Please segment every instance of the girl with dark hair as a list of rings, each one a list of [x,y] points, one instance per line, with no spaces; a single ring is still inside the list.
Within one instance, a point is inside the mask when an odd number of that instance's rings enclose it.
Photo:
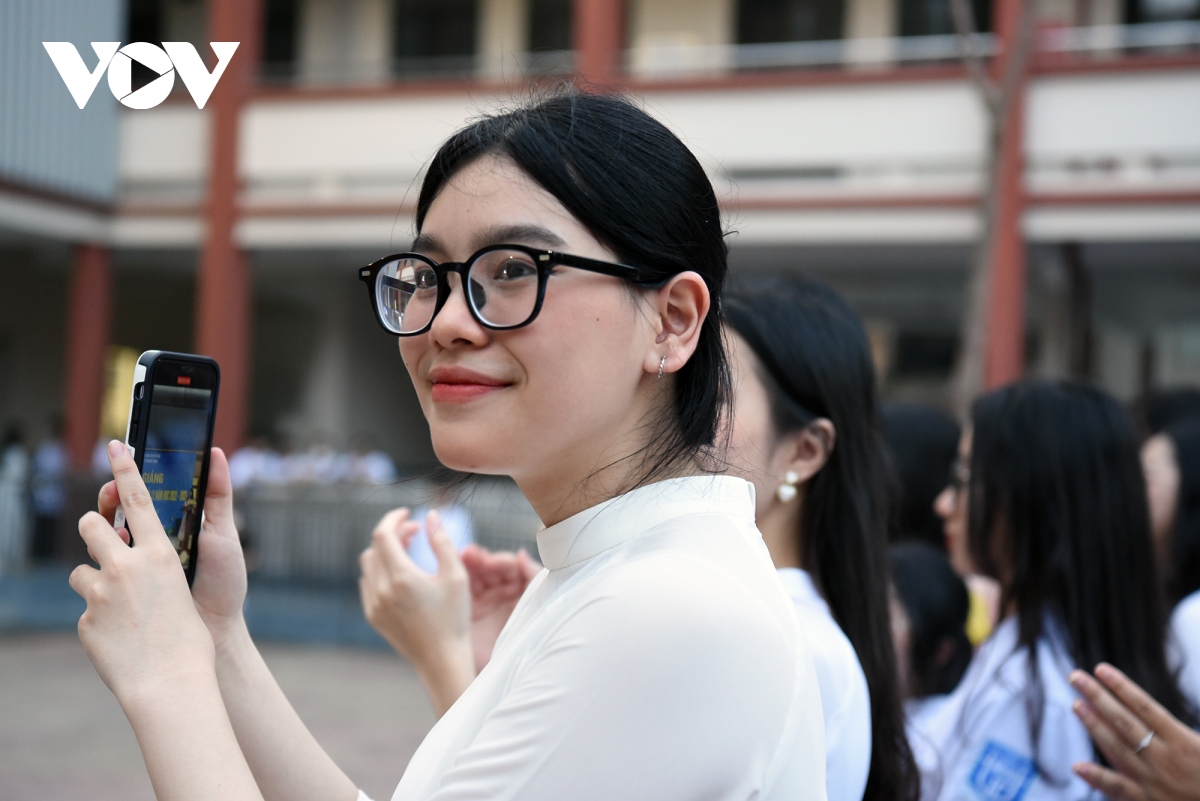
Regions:
[[[784,585],[795,604],[812,647],[825,716],[827,793],[830,801],[916,801],[920,780],[907,743],[888,608],[886,465],[876,403],[874,367],[866,333],[858,317],[834,291],[814,282],[792,279],[761,282],[731,294],[725,309],[736,382],[734,422],[729,455],[731,471],[752,480],[756,487],[756,520]]]
[[[969,605],[968,591],[964,582],[953,569],[944,551],[924,542],[909,542],[891,546],[889,553],[892,583],[899,600],[899,614],[903,616],[906,647],[896,649],[901,663],[902,686],[909,701],[906,705],[909,716],[915,717],[928,712],[956,687],[972,658],[973,649],[966,633]]]
[[[1200,421],[1189,421],[1169,428],[1149,438],[1142,447],[1141,456],[1146,479],[1155,549],[1165,580],[1166,596],[1170,609],[1171,651],[1179,668],[1179,683],[1195,709],[1200,707]]]
[[[1076,384],[1032,380],[1003,387],[977,399],[959,449],[965,467],[948,492],[954,500],[938,505],[945,512],[967,517],[966,558],[978,571],[999,581],[1002,620],[976,656],[962,682],[943,707],[920,722],[920,735],[932,749],[918,748],[928,798],[1022,799],[1029,801],[1087,798],[1090,790],[1070,767],[1094,757],[1087,732],[1071,711],[1077,697],[1067,680],[1075,668],[1090,669],[1103,661],[1121,668],[1175,715],[1185,715],[1185,703],[1167,666],[1164,645],[1165,627],[1151,546],[1145,488],[1137,458],[1137,438],[1131,417],[1115,400],[1096,389]]]
[[[418,201],[413,252],[392,255],[360,270],[381,326],[397,336],[441,462],[452,469],[512,476],[547,526],[537,538],[545,568],[523,594],[487,665],[434,727],[408,765],[393,799],[823,799],[825,786],[820,696],[806,642],[754,523],[753,489],[744,480],[713,474],[713,450],[728,400],[728,369],[718,318],[727,258],[717,199],[699,161],[661,124],[623,99],[567,92],[476,121],[449,139],[432,159]],[[101,569],[77,567],[71,583],[89,602],[79,632],[97,669],[121,702],[136,732],[159,799],[354,799],[357,791],[297,718],[251,641],[242,616],[246,574],[234,526],[226,460],[214,449],[194,593],[189,591],[132,460],[115,441],[109,451],[117,482],[101,492],[101,512],[110,515],[119,499],[138,537],[130,549],[103,515],[88,514],[79,527]],[[381,520],[363,564],[363,596],[387,587],[385,566],[405,559],[401,540],[413,530],[401,510]],[[464,603],[439,623],[458,634],[440,654],[444,665],[470,664],[469,611]],[[467,580],[460,564],[444,561],[430,592],[460,591]],[[444,555],[447,543],[432,524],[434,548]]]

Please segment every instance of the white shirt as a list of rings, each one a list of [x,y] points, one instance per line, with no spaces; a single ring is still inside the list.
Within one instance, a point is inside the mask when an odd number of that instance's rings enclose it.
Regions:
[[[1200,590],[1187,596],[1177,605],[1172,613],[1170,626],[1171,640],[1171,651],[1175,667],[1179,667],[1179,687],[1195,707],[1200,708]]]
[[[753,488],[742,480],[722,475],[669,480],[643,487],[578,514],[537,534],[543,570],[530,584],[498,639],[491,661],[418,747],[393,797],[393,801],[467,799],[553,801],[568,799],[683,801],[740,799],[824,801],[824,743],[820,696],[808,646],[754,522]]]
[[[1029,685],[1028,649],[1018,648],[1018,623],[1012,616],[1002,622],[980,648],[958,687],[941,703],[910,722],[912,747],[922,774],[922,797],[927,801],[1077,801],[1102,798],[1071,771],[1073,763],[1095,759],[1093,747],[1086,730],[1070,709],[1077,696],[1066,680],[1074,666],[1055,625],[1048,621],[1049,631],[1037,645],[1038,671],[1043,690],[1042,716],[1038,750],[1032,747],[1027,701]]]
[[[835,621],[825,600],[821,597],[807,572],[797,568],[781,568],[778,574],[795,607],[810,647],[821,696],[825,729],[826,753],[826,787],[829,801],[860,801],[866,788],[871,758],[871,711],[867,681],[853,646]]]

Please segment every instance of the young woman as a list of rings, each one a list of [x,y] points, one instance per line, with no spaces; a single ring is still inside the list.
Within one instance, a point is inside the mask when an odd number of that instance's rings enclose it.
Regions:
[[[870,351],[862,323],[839,296],[821,285],[794,279],[764,282],[731,295],[724,306],[735,376],[734,413],[727,459],[729,472],[754,483],[756,521],[810,642],[822,698],[826,745],[826,788],[829,801],[916,801],[918,775],[906,742],[887,608],[885,481]],[[461,651],[457,668],[448,670],[430,643],[448,636],[442,622],[456,593],[444,578],[423,580],[405,563],[382,564],[379,541],[364,556],[363,598],[369,620],[417,666],[439,710],[448,709],[474,675]],[[464,553],[461,565],[451,544],[439,536],[440,552],[448,575],[466,569],[472,580],[472,629],[477,665],[486,651],[486,622],[507,614],[502,603],[520,592],[528,578],[519,555]]]
[[[734,423],[729,457],[732,471],[756,485],[756,518],[779,574],[794,603],[812,647],[824,708],[827,755],[827,788],[830,801],[916,801],[920,780],[907,743],[888,608],[886,464],[875,390],[875,374],[868,339],[860,320],[839,295],[819,284],[795,279],[762,282],[731,294],[725,310],[736,380]]]
[[[824,794],[824,747],[819,692],[807,646],[754,523],[752,488],[743,481],[706,472],[729,386],[718,316],[727,258],[716,197],[700,165],[678,138],[644,112],[617,98],[565,93],[473,123],[446,142],[431,162],[418,201],[414,252],[388,257],[361,271],[381,323],[400,338],[400,352],[418,393],[439,459],[453,469],[511,475],[547,525],[538,542],[546,568],[523,596],[485,669],[431,731],[405,770],[394,799],[822,799]],[[117,481],[100,498],[105,513],[120,499],[138,539],[130,549],[102,515],[86,515],[80,529],[101,568],[78,567],[71,582],[89,603],[79,629],[90,656],[132,721],[160,799],[354,799],[357,790],[304,729],[258,655],[241,616],[246,578],[233,528],[226,461],[215,450],[196,583],[191,597],[131,459],[115,443],[110,455]],[[396,538],[379,537],[380,559],[400,558]],[[380,528],[404,526],[399,512]]]
[[[1071,709],[1077,698],[1067,679],[1073,670],[1108,662],[1124,670],[1176,715],[1183,713],[1183,700],[1166,665],[1163,620],[1149,535],[1145,489],[1138,463],[1134,426],[1128,414],[1108,395],[1080,384],[1021,381],[987,394],[976,402],[959,450],[967,469],[953,489],[954,502],[938,506],[966,519],[966,561],[1000,583],[1002,620],[943,707],[919,722],[919,753],[928,798],[1022,799],[1032,801],[1087,799],[1090,788],[1070,768],[1093,757],[1092,742]]]
[[[1200,420],[1175,425],[1149,438],[1142,447],[1141,456],[1147,484],[1155,549],[1166,583],[1167,600],[1171,610],[1171,652],[1180,670],[1179,683],[1194,707],[1200,709]]]

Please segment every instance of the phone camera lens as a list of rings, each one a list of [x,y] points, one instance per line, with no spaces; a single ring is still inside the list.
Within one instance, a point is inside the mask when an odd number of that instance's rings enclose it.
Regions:
[[[143,398],[144,394],[144,383],[138,383],[134,389],[134,398],[139,400]]]

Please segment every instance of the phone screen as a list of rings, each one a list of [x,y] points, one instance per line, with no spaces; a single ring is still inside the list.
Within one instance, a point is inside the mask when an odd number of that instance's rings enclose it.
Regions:
[[[157,365],[152,380],[141,463],[142,475],[159,518],[189,575],[192,567],[190,563],[196,553],[195,542],[199,530],[213,414],[214,392],[202,365],[191,366],[168,362]]]

